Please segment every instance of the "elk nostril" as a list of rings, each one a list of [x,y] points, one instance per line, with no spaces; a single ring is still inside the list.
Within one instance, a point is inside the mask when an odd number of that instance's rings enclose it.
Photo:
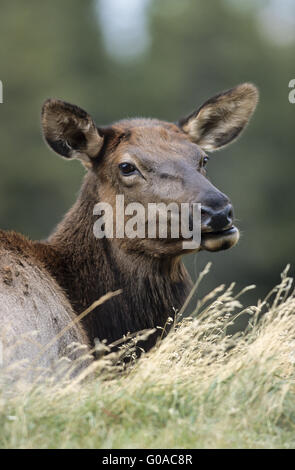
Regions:
[[[233,209],[231,205],[230,207],[229,205],[228,212],[227,216],[228,220],[232,222],[234,217]]]
[[[232,225],[233,219],[233,209],[231,205],[229,204],[223,210],[213,214],[210,219],[210,225],[212,229],[216,231],[220,230],[224,230],[228,228]]]

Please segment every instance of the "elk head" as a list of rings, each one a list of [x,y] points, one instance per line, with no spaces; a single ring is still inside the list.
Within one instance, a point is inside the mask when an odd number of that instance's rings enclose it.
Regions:
[[[42,117],[43,130],[45,138],[50,147],[65,158],[79,158],[89,170],[89,180],[97,182],[93,204],[102,200],[115,207],[116,195],[124,195],[125,206],[131,203],[139,203],[145,208],[151,203],[179,204],[186,203],[201,203],[201,243],[199,249],[214,251],[230,248],[236,244],[239,238],[239,232],[233,223],[233,209],[229,198],[215,187],[206,177],[206,164],[209,158],[206,152],[213,152],[227,145],[238,137],[247,124],[257,104],[258,92],[255,86],[247,82],[211,98],[189,116],[175,124],[153,119],[130,119],[120,121],[107,128],[97,127],[91,117],[84,111],[76,106],[54,99],[47,100],[43,106]],[[115,240],[120,247],[127,251],[135,251],[158,257],[183,253],[181,236],[177,238],[162,238],[158,236],[153,239],[145,237],[130,240],[125,237]]]

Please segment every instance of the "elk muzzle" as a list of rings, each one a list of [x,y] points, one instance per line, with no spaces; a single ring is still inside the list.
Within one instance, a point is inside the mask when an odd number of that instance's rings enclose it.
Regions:
[[[202,206],[201,213],[202,227],[201,248],[208,251],[218,251],[228,249],[235,245],[239,239],[239,231],[233,224],[233,206],[228,202],[222,209],[216,210],[206,206]]]
[[[231,204],[227,204],[222,210],[215,211],[203,205],[201,209],[202,223],[202,230],[205,232],[214,232],[224,230],[231,227],[233,223],[233,209]]]

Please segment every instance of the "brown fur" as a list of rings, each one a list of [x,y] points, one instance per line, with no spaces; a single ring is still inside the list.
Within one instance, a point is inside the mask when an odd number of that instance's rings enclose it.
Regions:
[[[79,158],[88,169],[79,197],[74,205],[46,242],[31,242],[16,233],[0,233],[0,243],[1,249],[14,254],[15,259],[23,258],[51,278],[59,293],[64,292],[64,302],[68,299],[74,312],[78,314],[105,293],[122,288],[122,294],[113,298],[89,314],[82,322],[91,345],[95,338],[104,339],[111,343],[129,332],[135,332],[147,328],[164,327],[169,316],[173,317],[176,311],[180,309],[190,290],[191,282],[180,258],[183,254],[182,239],[139,238],[131,239],[96,239],[93,234],[93,208],[97,202],[103,201],[115,206],[116,194],[124,194],[126,204],[139,201],[145,207],[151,202],[179,203],[186,202],[200,202],[213,214],[219,214],[230,201],[206,179],[206,171],[204,166],[206,145],[217,148],[234,139],[237,134],[236,128],[245,126],[255,106],[257,98],[256,88],[252,85],[244,84],[209,100],[199,110],[177,125],[153,119],[140,119],[122,120],[108,128],[97,128],[89,115],[78,107],[56,100],[47,100],[41,113],[45,138],[52,148],[66,158]],[[202,248],[214,251],[230,247],[237,242],[237,236],[231,237],[214,233],[202,218]],[[122,162],[132,163],[138,170],[128,178],[119,171]],[[143,346],[147,350],[156,340],[159,331]],[[3,270],[3,282],[10,283],[10,273]],[[81,327],[81,336],[87,341]]]
[[[73,326],[67,331],[42,353],[43,348],[47,346],[59,332],[72,323],[75,318],[75,313],[61,288],[47,270],[41,260],[44,253],[44,247],[35,245],[20,234],[0,231],[0,337],[3,354],[3,360],[4,372],[9,365],[13,364],[13,368],[7,369],[9,380],[16,378],[34,379],[50,370],[57,365],[58,360],[64,355],[69,359],[76,359],[83,351],[73,353],[68,347],[73,343],[77,343],[88,346],[88,338],[82,326]]]

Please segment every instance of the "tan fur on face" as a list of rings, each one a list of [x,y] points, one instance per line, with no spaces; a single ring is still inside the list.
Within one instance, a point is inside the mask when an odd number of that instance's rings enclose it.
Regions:
[[[255,109],[258,99],[258,90],[252,83],[244,83],[223,93],[217,95],[206,102],[198,111],[182,121],[182,129],[190,136],[191,140],[207,151],[213,151],[226,145],[236,138],[246,126]]]

